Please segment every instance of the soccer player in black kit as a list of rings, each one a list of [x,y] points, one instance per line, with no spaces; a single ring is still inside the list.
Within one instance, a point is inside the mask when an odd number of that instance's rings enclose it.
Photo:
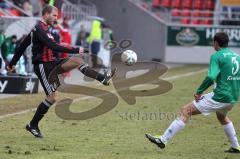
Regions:
[[[109,85],[111,79],[116,72],[116,68],[106,74],[101,74],[90,68],[81,58],[77,57],[72,57],[64,59],[55,59],[53,55],[53,51],[58,52],[66,52],[71,53],[82,54],[89,51],[88,49],[63,46],[57,43],[49,32],[49,26],[52,26],[57,20],[58,14],[58,10],[55,6],[46,5],[42,11],[42,20],[37,22],[37,23],[30,33],[27,36],[16,50],[13,58],[10,63],[8,67],[8,71],[12,73],[15,69],[15,65],[23,54],[26,48],[31,44],[32,46],[32,52],[33,54],[32,59],[34,66],[34,71],[38,77],[44,90],[46,94],[46,99],[40,103],[30,123],[26,125],[26,130],[30,132],[33,135],[38,138],[42,138],[43,136],[38,126],[39,122],[47,112],[51,105],[53,105],[56,101],[56,90],[59,85],[53,85],[49,80],[50,73],[57,67],[57,75],[71,70],[77,68],[85,75],[89,77],[93,78],[99,81],[105,85]]]

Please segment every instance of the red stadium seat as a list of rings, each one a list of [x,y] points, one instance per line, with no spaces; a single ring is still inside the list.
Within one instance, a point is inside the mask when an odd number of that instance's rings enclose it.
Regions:
[[[210,10],[214,10],[215,5],[214,0],[206,0],[205,4],[205,8]]]
[[[193,10],[193,17],[201,17],[202,16],[202,12],[199,10]]]
[[[180,9],[181,8],[182,0],[174,0],[172,3],[172,8],[176,8]]]
[[[193,0],[184,0],[182,6],[183,8],[188,9],[192,9],[192,4]]]
[[[190,24],[190,19],[188,18],[182,18],[180,21],[181,24]]]
[[[160,1],[162,0],[152,0],[152,6],[155,7],[160,7],[161,5]]]
[[[193,24],[197,25],[201,23],[201,20],[198,18],[202,16],[202,14],[201,10],[193,10],[192,17],[191,25],[192,24]]]
[[[180,16],[181,15],[181,11],[178,9],[172,9],[171,11],[171,15],[174,16]]]
[[[205,10],[204,12],[203,10],[203,17],[213,17],[213,12],[209,10]]]
[[[161,3],[162,8],[163,7],[170,8],[171,6],[171,0],[162,0]]]
[[[187,9],[183,9],[185,10],[182,10],[182,16],[186,17],[190,17],[191,15],[191,11]]]
[[[199,25],[201,21],[198,19],[192,19],[191,24],[198,25]]]
[[[203,7],[203,1],[201,0],[195,0],[193,7],[195,9],[202,9]]]
[[[214,22],[210,19],[203,19],[205,20],[201,20],[201,24],[206,25],[212,25],[213,23]]]

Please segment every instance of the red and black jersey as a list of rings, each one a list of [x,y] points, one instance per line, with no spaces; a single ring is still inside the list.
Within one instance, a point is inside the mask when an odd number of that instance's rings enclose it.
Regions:
[[[16,48],[14,56],[10,63],[10,67],[16,64],[26,49],[31,43],[32,47],[32,54],[33,54],[32,58],[33,64],[36,64],[50,62],[55,60],[54,56],[53,55],[53,51],[63,53],[61,52],[74,53],[79,53],[79,48],[70,47],[61,45],[56,42],[53,37],[49,31],[49,26],[43,22],[39,21],[32,30],[17,48]]]

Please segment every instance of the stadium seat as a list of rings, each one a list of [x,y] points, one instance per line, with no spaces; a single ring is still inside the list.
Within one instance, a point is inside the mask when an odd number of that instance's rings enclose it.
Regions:
[[[188,18],[182,18],[180,21],[181,24],[190,24],[190,19]]]
[[[152,0],[152,6],[155,7],[160,7],[161,6],[160,3],[161,5],[160,1],[161,0]]]
[[[171,15],[174,16],[180,16],[181,14],[181,10],[177,9],[172,9],[171,11]]]
[[[202,9],[203,7],[203,2],[200,0],[195,0],[193,7],[195,9]]]
[[[192,4],[193,0],[184,0],[183,4],[182,5],[183,8],[188,9],[192,9]]]
[[[191,15],[191,11],[188,9],[183,9],[182,12],[182,16],[185,17],[190,17]]]
[[[202,12],[199,10],[193,10],[193,17],[201,17],[202,16]]]
[[[210,19],[203,19],[205,20],[201,20],[201,24],[206,25],[212,25],[213,23],[214,22]]]
[[[204,10],[206,11],[203,11],[202,15],[203,13],[203,17],[212,17],[213,16],[213,12],[209,10]]]
[[[205,9],[214,10],[215,5],[214,0],[206,0],[205,5]]]
[[[192,19],[191,24],[198,25],[199,25],[201,21],[198,19]]]
[[[201,10],[193,10],[191,24],[196,24],[194,25],[200,24],[201,21],[200,21],[199,17],[203,16],[202,15],[202,14]]]
[[[161,3],[162,8],[163,7],[170,8],[171,6],[171,0],[162,0]]]
[[[181,8],[182,0],[174,0],[172,3],[172,8],[175,8],[180,9]]]

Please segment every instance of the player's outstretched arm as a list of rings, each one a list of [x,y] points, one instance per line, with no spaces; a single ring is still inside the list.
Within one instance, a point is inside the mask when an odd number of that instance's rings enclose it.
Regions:
[[[31,33],[29,33],[20,44],[17,48],[16,47],[15,53],[11,61],[10,62],[9,67],[8,65],[9,70],[13,67],[11,66],[15,66],[19,60],[21,56],[22,56],[26,49],[31,43]]]
[[[59,44],[53,39],[51,34],[46,32],[47,31],[44,31],[41,27],[37,26],[36,25],[36,30],[35,32],[38,36],[39,40],[46,45],[46,46],[54,51],[59,52],[76,53],[81,53],[88,52],[88,49],[78,48],[77,47],[65,46]]]

